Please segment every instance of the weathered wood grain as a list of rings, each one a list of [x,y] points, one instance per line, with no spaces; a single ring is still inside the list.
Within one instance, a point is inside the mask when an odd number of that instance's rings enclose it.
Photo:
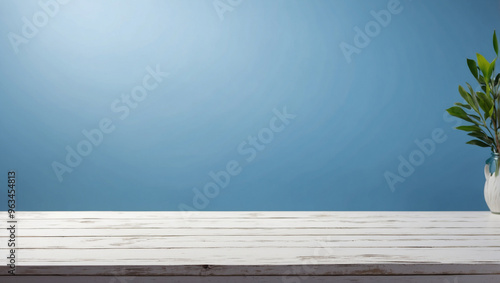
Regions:
[[[100,276],[85,276],[81,277],[71,276],[31,276],[11,278],[7,278],[1,283],[16,283],[20,282],[27,283],[323,283],[327,282],[342,283],[498,283],[498,277],[490,275],[466,276],[468,275],[448,276],[426,276],[340,276],[312,276],[304,277],[282,276],[178,276],[172,276],[168,278],[156,276],[152,277],[136,277],[132,276],[126,277]]]
[[[42,241],[39,237],[23,237],[18,240],[20,249],[64,249],[69,246],[74,245],[76,249],[116,249],[116,247],[126,247],[134,249],[193,248],[258,248],[262,247],[277,248],[295,247],[304,248],[310,248],[312,243],[317,243],[317,247],[334,248],[370,248],[374,247],[385,248],[407,248],[440,247],[450,248],[461,247],[482,247],[486,245],[490,247],[500,247],[499,240],[494,237],[482,236],[468,236],[438,235],[434,236],[424,235],[403,235],[397,236],[355,235],[347,236],[339,235],[335,237],[314,235],[309,237],[291,235],[283,236],[260,236],[244,237],[222,236],[202,239],[198,236],[153,236],[143,237],[139,236],[133,237],[124,236],[120,237],[44,237]]]
[[[321,276],[296,277],[290,276],[212,276],[172,276],[167,279],[158,276],[150,277],[136,277],[132,276],[126,277],[98,276],[85,276],[81,277],[71,276],[32,276],[20,278],[8,278],[1,283],[17,283],[22,281],[24,283],[128,283],[323,283],[327,282],[342,283],[498,283],[498,277],[489,275],[467,276],[468,275],[450,276],[428,276],[423,276]]]
[[[480,228],[500,229],[495,221],[483,221],[479,223],[475,221],[445,220],[438,222],[434,222],[421,219],[416,220],[390,219],[374,221],[369,219],[361,220],[352,220],[344,219],[340,220],[314,219],[302,219],[292,218],[280,219],[268,218],[263,221],[259,219],[167,219],[156,218],[158,219],[120,219],[119,222],[114,219],[44,219],[44,228],[57,229],[57,228],[70,229],[83,229],[87,228],[98,229],[102,229],[117,228],[121,229],[154,228],[184,229],[199,228],[228,228],[232,229],[239,228],[266,228],[270,229],[283,228],[293,228],[297,229],[316,228],[325,228],[330,227],[350,229],[369,228],[461,228]],[[18,219],[19,225],[25,228],[40,228],[40,220],[32,219]]]
[[[261,212],[142,212],[17,212],[17,276],[18,282],[163,282],[166,275],[170,282],[324,282],[335,278],[335,282],[445,282],[500,282],[500,216],[484,212]],[[0,233],[0,253],[7,255],[8,229],[2,229]],[[0,266],[0,282],[14,282],[12,277],[8,276],[6,263]],[[137,278],[131,281],[123,281],[125,277],[114,276],[129,276]],[[8,219],[4,213],[0,218],[6,225]],[[71,281],[57,281],[72,277]]]
[[[315,220],[319,219],[336,220],[334,219],[356,220],[377,219],[404,220],[408,221],[418,219],[426,219],[440,222],[449,220],[464,221],[474,221],[479,219],[482,221],[496,221],[497,216],[486,211],[475,212],[465,211],[448,211],[444,212],[436,211],[393,211],[389,212],[383,211],[232,211],[229,213],[217,211],[190,211],[188,212],[178,211],[72,211],[57,212],[45,211],[41,212],[33,211],[22,211],[17,213],[17,219],[81,219],[85,218],[104,219],[156,219],[160,218],[181,219],[259,219],[263,218],[280,219],[286,218],[303,219],[311,219]],[[435,214],[447,215],[445,217],[440,216],[436,219]]]

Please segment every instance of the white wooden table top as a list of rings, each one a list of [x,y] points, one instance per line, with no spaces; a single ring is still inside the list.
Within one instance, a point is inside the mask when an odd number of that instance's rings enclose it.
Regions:
[[[187,216],[181,212],[94,212],[17,212],[17,273],[23,275],[105,275],[114,274],[142,276],[257,275],[370,275],[455,274],[500,275],[500,216],[485,212],[194,212]],[[4,263],[0,264],[0,281],[8,275],[6,263],[8,233],[7,229],[0,229],[0,249]],[[7,213],[2,213],[0,219],[7,227]]]

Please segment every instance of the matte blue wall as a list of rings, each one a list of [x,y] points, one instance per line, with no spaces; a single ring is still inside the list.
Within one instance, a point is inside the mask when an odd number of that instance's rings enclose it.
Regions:
[[[478,51],[491,60],[494,55],[491,42],[493,29],[500,30],[500,1],[429,0],[325,1],[212,0],[194,1],[24,1],[2,0],[0,4],[0,128],[1,136],[0,181],[5,188],[0,195],[2,206],[7,204],[7,171],[16,169],[18,210],[430,210],[485,210],[483,166],[490,150],[466,145],[467,135],[452,128],[460,123],[444,114],[446,108],[461,100],[456,87],[474,81],[466,66],[466,58],[473,58]]]

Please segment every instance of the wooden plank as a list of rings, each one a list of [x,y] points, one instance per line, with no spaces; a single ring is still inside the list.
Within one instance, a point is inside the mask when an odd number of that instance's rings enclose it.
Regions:
[[[195,228],[191,229],[161,228],[113,229],[94,229],[90,228],[78,229],[50,229],[46,228],[34,229],[24,229],[20,226],[17,231],[19,237],[43,237],[50,236],[69,237],[74,236],[101,237],[124,236],[184,236],[197,235],[201,237],[214,236],[280,236],[295,235],[310,236],[361,235],[381,235],[394,236],[417,235],[446,235],[479,236],[485,235],[494,236],[500,234],[499,228],[472,228],[468,229],[462,228],[388,228],[334,228],[330,227],[318,228],[293,229],[287,228],[265,228],[243,229],[219,228]],[[7,229],[1,229],[0,234],[4,239],[8,237],[9,233]]]
[[[500,216],[485,212],[280,212],[194,212],[187,217],[183,212],[18,212],[17,217],[17,249],[18,271],[22,275],[64,276],[81,275],[92,281],[102,275],[168,276],[169,280],[178,276],[187,276],[194,280],[226,276],[222,280],[235,276],[266,275],[254,280],[274,280],[288,275],[315,276],[322,280],[336,276],[356,282],[373,276],[393,275],[386,280],[397,277],[403,280],[414,278],[401,275],[426,276],[421,278],[432,279],[444,275],[474,275],[473,280],[485,275],[484,280],[496,280],[500,274]],[[7,277],[7,265],[0,267],[0,282]],[[6,228],[0,231],[0,241],[7,241],[9,234]],[[8,249],[0,245],[0,252],[6,254]],[[7,221],[6,215],[1,215],[0,219]],[[180,283],[187,278],[179,277]]]
[[[165,277],[142,277],[130,276],[126,277],[108,276],[85,276],[81,277],[71,276],[21,276],[7,278],[1,283],[106,283],[208,283],[253,283],[257,282],[262,283],[322,283],[326,282],[345,283],[444,283],[496,283],[500,282],[500,276],[492,275],[480,275],[476,276],[458,275],[452,275],[448,276],[339,276],[310,276],[306,277],[290,276],[248,276],[244,277],[238,276],[172,276],[166,281]]]
[[[153,265],[149,266],[139,265],[95,265],[91,266],[73,265],[43,266],[19,266],[18,270],[21,276],[36,275],[46,276],[50,275],[65,276],[101,276],[105,275],[128,276],[245,276],[257,275],[262,276],[344,276],[356,274],[366,276],[390,275],[394,276],[401,275],[468,275],[472,274],[481,275],[499,275],[498,264],[440,264],[442,265],[417,263],[409,264],[396,264],[390,263],[380,264],[376,263],[356,264],[344,264],[328,265],[305,262],[301,265],[270,265],[266,264],[258,265],[199,265],[195,264],[185,265]]]
[[[55,229],[59,228],[70,229],[78,228],[81,229],[89,228],[96,229],[121,229],[154,228],[173,228],[180,229],[203,228],[229,228],[233,229],[244,228],[267,228],[271,229],[282,228],[323,228],[328,227],[343,228],[347,229],[352,228],[461,228],[491,228],[500,230],[500,220],[487,222],[450,220],[437,222],[432,222],[424,220],[380,220],[360,220],[356,221],[341,219],[322,220],[308,219],[228,219],[192,219],[188,220],[163,218],[159,219],[122,219],[118,222],[114,219],[47,219],[43,220],[43,227],[40,227],[40,220],[18,220],[18,226],[25,229],[32,228]]]
[[[267,264],[279,264],[283,265],[296,264],[302,264],[305,260],[324,264],[338,264],[347,263],[351,264],[397,262],[402,263],[500,263],[500,248],[492,248],[488,247],[482,248],[475,247],[445,248],[380,248],[376,247],[366,248],[325,248],[321,247],[311,248],[232,248],[228,249],[216,248],[177,248],[155,249],[133,249],[128,247],[113,249],[53,249],[49,251],[45,249],[18,249],[19,265],[36,265],[45,264],[62,265],[67,264],[94,265],[127,264],[133,263],[137,265],[165,265],[210,264],[214,263],[227,265],[238,264],[246,265]]]
[[[305,237],[301,236],[270,236],[236,237],[228,236],[206,237],[202,239],[198,236],[190,236],[171,237],[159,236],[137,237],[24,237],[18,238],[19,249],[87,249],[93,248],[106,249],[113,249],[117,247],[124,247],[136,249],[189,248],[256,248],[260,247],[273,248],[295,247],[310,248],[320,247],[339,248],[348,248],[353,247],[366,248],[375,247],[384,248],[439,247],[447,247],[451,248],[462,247],[485,247],[500,248],[500,235],[487,236],[481,235],[473,237],[469,236],[430,236],[426,235],[417,237],[413,236],[370,236],[364,235],[328,237],[316,236]]]
[[[216,219],[220,218],[241,219],[281,218],[314,219],[324,218],[331,219],[336,219],[340,218],[349,219],[353,218],[364,219],[379,219],[383,218],[392,219],[416,219],[421,218],[434,220],[438,220],[436,216],[441,220],[449,219],[466,220],[480,219],[483,221],[489,219],[497,221],[498,216],[486,211],[449,211],[445,212],[433,211],[393,211],[389,212],[385,211],[247,211],[229,211],[225,212],[217,211],[193,211],[187,212],[173,211],[81,211],[18,211],[15,218],[22,219],[60,219],[75,218],[80,219],[84,218],[105,219],[125,219],[148,218],[152,219],[165,218],[175,218],[184,219],[185,216],[190,219]],[[1,214],[0,219],[6,219],[6,214]]]

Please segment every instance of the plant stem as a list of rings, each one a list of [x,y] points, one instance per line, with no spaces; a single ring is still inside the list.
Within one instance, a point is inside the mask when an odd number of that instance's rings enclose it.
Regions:
[[[497,132],[496,121],[490,118],[492,120],[495,132],[495,134],[492,134],[489,128],[490,127],[487,127],[486,121],[480,112],[479,115],[482,120],[483,124],[482,126],[486,129],[493,139],[494,142],[495,152],[499,152],[499,146],[498,148],[499,142]],[[496,105],[494,108],[494,112],[496,107]]]
[[[495,136],[494,134],[495,144],[495,149],[496,153],[500,153],[499,150],[498,143],[499,145],[498,134],[498,130],[496,121],[493,121],[494,130]]]
[[[495,134],[492,134],[489,127],[487,126],[486,122],[486,118],[481,113],[481,111],[475,111],[479,116],[483,125],[482,125],[488,132],[493,140],[494,146],[494,152],[500,153],[499,150],[499,143],[497,131],[497,121],[498,117],[494,117],[496,118],[494,120],[493,117],[490,117],[491,120],[493,124]],[[492,116],[494,115],[496,116],[496,101],[493,101],[494,106]],[[474,93],[471,94],[474,95]],[[489,95],[489,94],[490,93],[486,94]]]
[[[498,125],[497,121],[499,118],[497,114],[496,116],[497,103],[498,102],[494,101],[494,105],[495,119],[493,125],[494,126],[495,142],[496,146],[495,144],[496,153],[500,153],[499,150],[499,146],[498,148],[499,143],[498,136],[498,129],[497,125]]]

